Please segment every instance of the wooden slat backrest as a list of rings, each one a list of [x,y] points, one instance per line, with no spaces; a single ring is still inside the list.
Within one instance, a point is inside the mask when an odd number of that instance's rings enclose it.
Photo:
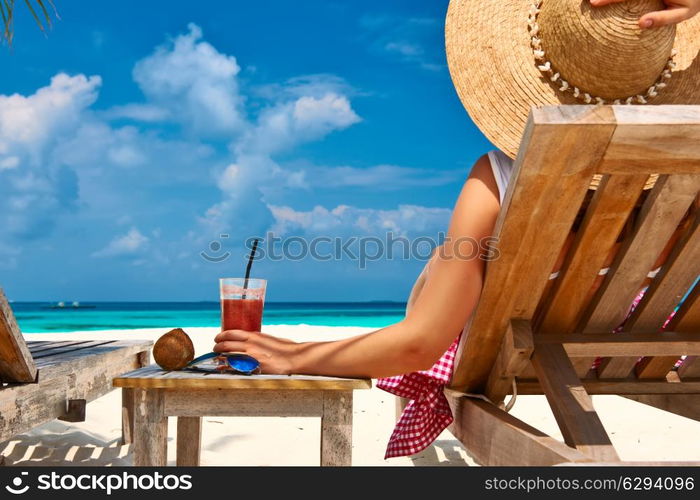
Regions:
[[[33,382],[36,378],[36,367],[15,318],[9,303],[2,289],[0,289],[0,381],[5,382]]]
[[[634,296],[632,283],[652,268],[644,271],[646,265],[667,241],[667,234],[675,229],[675,220],[682,217],[692,197],[697,194],[700,168],[700,112],[698,106],[648,106],[614,107],[617,126],[599,169],[599,173],[613,174],[611,178],[630,173],[659,173],[663,174],[650,198],[661,194],[661,200],[657,200],[658,205],[648,200],[639,218],[646,219],[648,227],[639,231],[628,243],[628,248],[620,251],[616,265],[621,267],[618,278],[612,271],[604,287],[609,287],[606,296],[600,289],[598,309],[589,323],[579,326],[589,331],[604,332],[606,327],[615,327],[627,312],[627,307],[619,304],[631,302],[630,295]],[[626,358],[604,359],[598,370],[598,376],[605,378],[624,377],[630,373],[638,358],[633,356]],[[583,376],[593,359],[582,358],[574,361],[581,369],[578,373]],[[665,319],[673,308],[656,309],[657,315]],[[683,283],[694,278],[689,269]],[[626,265],[622,263],[624,253],[630,253]],[[643,233],[654,243],[645,243]],[[651,370],[648,375],[655,374],[659,370]],[[660,184],[666,184],[665,194]],[[659,358],[655,364],[664,364]],[[655,223],[660,229],[654,228]]]
[[[627,239],[620,251],[606,279],[593,301],[589,312],[584,316],[581,328],[584,332],[593,332],[598,333],[611,331],[623,321],[631,304],[640,291],[644,281],[684,216],[694,201],[700,186],[700,175],[683,175],[664,175],[660,177],[643,206],[632,234]],[[602,378],[617,378],[629,376],[638,357],[632,356],[628,358],[613,358],[602,362],[597,374]],[[667,318],[672,308],[665,311]],[[681,296],[687,291],[687,285]],[[659,327],[664,323],[660,320]]]
[[[700,168],[700,107],[689,105],[687,106],[613,106],[617,127],[605,154],[604,160],[599,169],[601,174],[652,172],[662,174],[688,174],[697,173]]]
[[[609,107],[561,106],[533,110],[522,143],[508,191],[494,233],[498,240],[499,259],[488,263],[482,296],[460,345],[452,387],[467,392],[483,391],[509,320],[518,319],[532,320],[534,333],[609,332],[623,320],[643,281],[697,194],[700,181],[700,106],[617,106]],[[559,251],[584,197],[590,176],[596,172],[606,175],[593,198],[563,265],[557,282],[543,300],[542,293]],[[662,173],[654,189],[646,198],[631,234],[626,237],[601,288],[591,297],[591,287],[641,193],[644,182],[652,173]],[[673,293],[693,279],[693,265],[687,265],[684,272],[675,264],[664,271],[680,274]],[[662,301],[652,293],[648,300]]]
[[[681,301],[700,274],[700,220],[696,216],[691,225],[676,246],[668,259],[645,293],[644,298],[625,324],[625,331],[654,332],[661,328],[671,312]]]
[[[645,279],[673,233],[695,198],[698,184],[695,180],[686,176],[661,176],[643,206],[632,234],[627,238],[619,252],[607,276],[582,321],[581,329],[585,332],[603,332],[610,331],[620,324],[625,317],[628,307],[639,292]]]
[[[647,290],[643,299],[625,325],[625,331],[642,332],[658,331],[664,324],[669,314],[681,301],[700,274],[700,218],[695,214],[694,220],[674,249],[667,262]],[[642,360],[636,367],[636,376],[645,379],[665,378],[683,353],[679,353],[675,357],[649,357]],[[700,337],[700,327],[697,331]]]
[[[536,330],[542,333],[562,334],[576,331],[578,325],[591,299],[591,291],[594,284],[600,282],[600,270],[605,268],[619,236],[627,222],[642,192],[649,175],[639,174],[637,175],[614,175],[603,178],[586,212],[581,225],[549,297],[545,297],[541,313],[541,319],[536,326]],[[586,377],[596,358],[576,358],[571,361],[579,377]]]
[[[542,317],[536,328],[540,332],[561,334],[573,332],[579,323],[585,308],[590,300],[589,293],[618,237],[631,213],[648,177],[647,175],[619,175],[604,178],[597,190],[584,217],[548,300],[542,310]]]
[[[451,387],[459,391],[474,392],[483,390],[508,324],[514,318],[531,319],[558,254],[569,232],[596,168],[601,160],[615,128],[613,110],[608,107],[565,106],[534,109],[531,113],[506,196],[493,234],[497,237],[498,259],[488,262],[486,277],[479,303],[473,315],[467,334],[463,334]]]

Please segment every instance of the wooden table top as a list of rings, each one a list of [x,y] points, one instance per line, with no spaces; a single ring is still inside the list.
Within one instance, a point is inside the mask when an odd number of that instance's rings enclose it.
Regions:
[[[228,389],[251,390],[341,390],[370,389],[372,385],[371,379],[330,377],[299,375],[255,375],[249,376],[228,374],[224,373],[218,374],[188,371],[166,371],[154,364],[147,367],[135,370],[113,379],[113,386],[124,388],[157,389]]]

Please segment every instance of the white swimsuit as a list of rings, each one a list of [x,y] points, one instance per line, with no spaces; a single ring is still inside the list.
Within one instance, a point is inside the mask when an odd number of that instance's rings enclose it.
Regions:
[[[488,151],[488,156],[494,177],[498,186],[500,203],[502,205],[507,189],[508,184],[512,173],[514,163],[512,159],[499,150]]]

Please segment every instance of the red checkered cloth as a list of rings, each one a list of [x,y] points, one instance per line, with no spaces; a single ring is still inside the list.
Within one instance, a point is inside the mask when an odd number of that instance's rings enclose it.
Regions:
[[[453,417],[447,400],[443,392],[452,375],[456,353],[460,339],[461,333],[439,360],[428,370],[397,376],[379,379],[376,386],[393,394],[410,400],[395,427],[386,449],[385,459],[418,453],[430,445],[439,435],[446,428],[452,423]],[[644,289],[634,300],[625,319],[629,317],[644,295]],[[621,331],[625,321],[613,331]],[[594,364],[594,369],[600,362],[600,357]],[[673,312],[664,325],[673,317]]]
[[[420,452],[432,443],[444,429],[452,423],[453,417],[447,400],[443,392],[445,386],[451,379],[456,352],[459,344],[460,334],[438,361],[428,370],[397,376],[379,379],[376,386],[399,397],[410,399],[394,429],[386,449],[385,458],[389,458],[414,454]]]

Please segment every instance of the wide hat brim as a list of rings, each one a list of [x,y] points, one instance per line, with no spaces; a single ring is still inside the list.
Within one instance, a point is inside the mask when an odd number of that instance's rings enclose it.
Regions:
[[[582,103],[569,93],[561,92],[545,78],[535,63],[527,21],[534,0],[450,0],[445,29],[447,61],[452,79],[458,94],[472,120],[492,143],[510,157],[515,158],[530,110],[534,106]],[[700,15],[677,25],[674,47],[678,53],[675,57],[676,67],[668,84],[649,104],[700,104]]]

